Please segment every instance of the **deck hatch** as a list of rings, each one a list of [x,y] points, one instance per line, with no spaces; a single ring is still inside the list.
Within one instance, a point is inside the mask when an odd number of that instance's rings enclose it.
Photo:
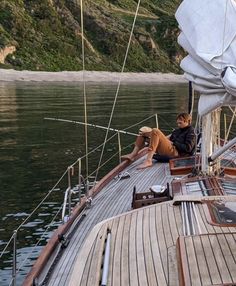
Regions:
[[[191,194],[192,193],[194,193],[196,195],[208,196],[209,194],[209,190],[205,185],[205,184],[204,180],[197,180],[199,181],[191,182],[186,182],[186,191]]]
[[[224,226],[228,226],[226,227],[232,226],[236,226],[236,202],[226,201],[228,202],[220,201],[215,201],[207,203],[207,205],[210,215],[210,223],[215,225]]]
[[[183,175],[188,174],[192,172],[192,170],[196,168],[200,170],[201,168],[200,164],[201,160],[200,156],[198,154],[195,158],[195,156],[190,157],[186,157],[171,159],[169,162],[170,171],[171,175]],[[229,159],[221,159],[221,166],[223,171],[224,169],[224,173],[229,175],[236,176],[236,165],[234,161]]]
[[[186,195],[196,195],[203,196],[226,195],[236,195],[236,180],[235,178],[231,178],[203,177],[193,177],[195,178],[190,178],[178,180],[174,180],[171,184],[174,195],[179,195],[177,194]]]
[[[206,196],[223,195],[223,192],[222,187],[219,183],[217,179],[213,177],[193,177],[195,178],[190,178],[178,180],[174,180],[171,184],[174,196],[175,195],[183,195]]]
[[[216,234],[204,234],[193,236],[179,237],[177,243],[177,253],[179,273],[180,285],[190,285],[195,286],[204,285],[235,285],[236,281],[236,267],[235,258],[236,254],[235,233],[218,233]]]
[[[234,179],[221,179],[220,182],[221,186],[225,193],[225,194],[230,195],[236,195],[236,180]]]

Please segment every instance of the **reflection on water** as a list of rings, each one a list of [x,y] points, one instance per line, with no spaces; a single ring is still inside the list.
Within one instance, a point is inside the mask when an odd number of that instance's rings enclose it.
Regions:
[[[53,117],[79,121],[83,121],[83,88],[81,84],[48,84],[22,83],[18,84],[8,83],[0,83],[0,184],[1,188],[0,195],[0,252],[4,248],[12,233],[32,211],[52,187],[69,165],[84,154],[84,126],[59,122],[45,121],[44,117]],[[187,85],[154,85],[150,86],[142,85],[123,85],[116,106],[112,123],[113,128],[123,129],[155,113],[159,113],[159,125],[166,133],[170,132],[175,125],[176,114],[181,111],[186,111],[187,97]],[[60,223],[61,208],[67,181],[63,181],[57,190],[52,193],[48,200],[44,202],[36,214],[25,223],[18,233],[17,256],[19,272],[17,285],[20,285],[32,262],[37,256],[46,240],[50,237],[52,230]],[[116,85],[106,85],[90,84],[87,86],[88,122],[90,123],[107,126],[116,90]],[[11,266],[12,254],[10,245],[7,252],[0,261],[0,285],[9,285],[11,273]],[[102,129],[88,128],[90,151],[103,142],[105,133]],[[105,159],[110,157],[113,152],[118,150],[117,138],[108,143],[105,150]],[[95,151],[89,158],[89,173],[95,170],[100,153]],[[134,136],[122,135],[121,142],[123,147],[134,141]],[[118,163],[118,158],[114,158],[110,164],[101,170],[100,177]],[[48,226],[52,219],[58,212],[60,214],[53,226]],[[153,118],[141,124],[154,126],[155,120]],[[135,132],[141,126],[130,128],[130,132]],[[40,238],[41,242],[33,248]],[[26,257],[32,252],[30,259]],[[20,266],[26,261],[26,266]]]
[[[16,90],[14,85],[12,86],[8,86],[8,84],[4,83],[1,84],[0,106],[0,120],[1,118],[0,133],[1,135],[5,133],[14,132],[18,131],[17,130],[17,125],[15,121],[17,120],[17,111],[16,94]],[[6,147],[10,145],[16,145],[17,142],[16,142],[15,138],[5,138],[1,136],[0,147]],[[2,123],[7,123],[7,126],[3,126],[5,125]],[[13,161],[16,158],[12,158]]]

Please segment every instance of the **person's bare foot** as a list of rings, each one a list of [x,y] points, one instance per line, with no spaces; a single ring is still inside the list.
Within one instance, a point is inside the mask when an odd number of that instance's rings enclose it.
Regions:
[[[133,159],[134,155],[130,153],[130,154],[125,155],[121,156],[121,160],[124,161],[125,160],[134,161],[134,157]]]
[[[139,170],[140,169],[144,169],[152,166],[152,161],[145,161],[145,162],[138,166],[137,169]]]

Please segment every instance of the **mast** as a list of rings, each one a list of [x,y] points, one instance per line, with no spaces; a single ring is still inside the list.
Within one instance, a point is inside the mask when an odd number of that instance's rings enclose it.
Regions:
[[[212,175],[218,173],[220,169],[220,159],[217,159],[213,166],[209,164],[209,159],[210,155],[216,151],[220,146],[220,121],[221,109],[219,108],[207,114],[202,117],[202,131],[201,162],[201,167],[203,174],[210,175]]]

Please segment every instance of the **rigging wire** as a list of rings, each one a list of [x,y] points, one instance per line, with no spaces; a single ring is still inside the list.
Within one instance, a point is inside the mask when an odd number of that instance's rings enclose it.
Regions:
[[[53,187],[41,201],[33,210],[25,220],[20,224],[16,230],[17,231],[23,226],[36,211],[43,203],[55,189],[57,186],[61,181],[67,173],[68,171],[67,169],[60,178]]]
[[[175,128],[169,124],[169,122],[159,115],[158,117],[160,120],[161,121],[165,123],[172,131],[176,129]],[[163,129],[162,128],[162,130],[163,130]]]
[[[32,216],[46,200],[50,195],[56,188],[62,180],[67,174],[68,172],[68,167],[59,179],[55,184],[48,192],[46,195],[40,202],[25,219],[17,228],[16,231],[20,231],[19,230]],[[102,147],[104,143],[101,144],[92,150],[90,152],[79,158],[73,163],[69,166],[71,167],[75,166],[80,160],[91,154]],[[153,115],[140,121],[135,124],[131,125],[124,129],[125,130],[127,130],[135,126],[139,125],[145,121],[156,115]],[[0,258],[4,255],[6,250],[13,239],[13,234],[8,241],[8,243],[0,254]],[[108,142],[116,136],[117,136],[117,133],[114,134],[105,141]],[[123,151],[128,148],[133,144],[133,142],[126,146],[127,147],[122,148],[122,152]],[[114,156],[113,156],[100,166],[100,169],[106,163],[111,160]],[[96,169],[90,174],[89,175],[87,178],[93,175],[94,173],[98,171],[98,169]],[[116,155],[119,153],[117,152],[115,155]]]
[[[234,110],[231,109],[231,110],[233,114],[233,117],[232,115],[231,120],[226,134],[225,139],[224,146],[226,143],[226,142],[228,139],[230,131],[231,131],[232,125],[236,115],[236,106]]]
[[[8,241],[8,242],[3,250],[1,251],[0,258],[5,254],[5,252],[10,244],[14,237],[14,233],[9,240]]]
[[[157,115],[155,114],[153,115],[152,115],[140,121],[139,122],[129,126],[123,129],[124,130],[128,130],[146,121],[150,119],[155,116]]]
[[[121,75],[120,75],[116,92],[113,104],[111,113],[106,133],[104,140],[104,142],[100,157],[99,161],[98,168],[100,167],[103,156],[104,150],[105,150],[105,146],[108,135],[112,120],[114,111],[116,104],[117,99],[120,88],[121,82]],[[126,63],[131,42],[136,21],[136,20],[138,13],[141,0],[139,0],[137,6],[133,22],[131,31],[125,56],[121,72],[121,74],[123,73]],[[95,184],[98,175],[98,171],[97,170],[95,177],[94,184]]]
[[[44,237],[45,234],[48,233],[49,228],[52,226],[56,219],[59,214],[59,213],[62,209],[63,205],[63,203],[60,208],[59,208],[49,224],[48,223],[47,227],[42,234],[37,242],[33,247],[32,249],[21,264],[20,265],[17,270],[17,273],[19,273],[19,272],[29,258],[31,254],[35,251],[36,247],[37,247]]]
[[[108,159],[103,163],[96,169],[91,173],[90,172],[89,177],[93,175],[105,165],[112,159],[119,154],[119,151],[115,153]],[[122,151],[126,150],[128,148],[133,145],[133,142],[131,143],[122,149]]]
[[[85,154],[89,154],[88,153],[88,139],[87,116],[87,101],[86,92],[85,73],[85,58],[84,39],[84,30],[83,11],[83,0],[80,0],[81,12],[81,28],[82,46],[82,56],[83,80],[83,90],[84,108],[84,120],[85,126],[84,124],[85,140]],[[86,155],[86,177],[88,177],[88,156]]]

